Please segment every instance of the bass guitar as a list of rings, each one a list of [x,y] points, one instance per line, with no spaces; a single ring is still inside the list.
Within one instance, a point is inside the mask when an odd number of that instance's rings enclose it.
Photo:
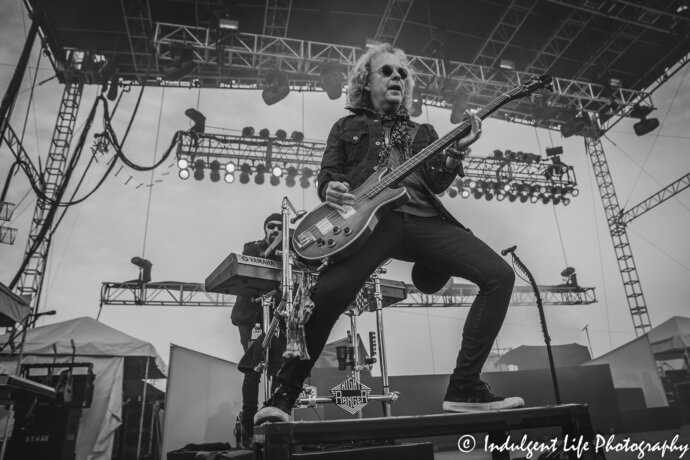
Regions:
[[[353,206],[346,206],[343,211],[336,210],[325,203],[321,204],[306,215],[295,230],[293,240],[295,252],[306,261],[316,261],[328,258],[335,260],[344,258],[354,253],[364,244],[375,228],[381,215],[400,206],[410,199],[405,187],[396,187],[401,181],[432,156],[441,152],[455,141],[469,133],[471,129],[471,121],[465,120],[452,130],[404,162],[393,169],[384,168],[375,172],[359,187],[351,192],[355,197]],[[495,98],[486,105],[477,111],[476,115],[482,119],[486,118],[508,102],[525,97],[541,89],[549,88],[552,80],[550,76],[544,75],[532,79],[526,83],[515,87]]]

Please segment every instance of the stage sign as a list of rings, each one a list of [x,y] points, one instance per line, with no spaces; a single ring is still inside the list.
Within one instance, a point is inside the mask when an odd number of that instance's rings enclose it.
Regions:
[[[365,406],[368,402],[369,394],[372,392],[370,388],[356,381],[351,377],[332,389],[331,390],[331,394],[334,399],[334,403],[351,414],[355,414]]]

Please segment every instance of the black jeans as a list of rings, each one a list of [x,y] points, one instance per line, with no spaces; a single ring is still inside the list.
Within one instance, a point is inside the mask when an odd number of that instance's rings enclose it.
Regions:
[[[385,214],[363,247],[355,254],[326,268],[320,275],[312,295],[315,307],[311,317],[305,326],[306,343],[311,360],[285,359],[277,377],[280,386],[277,390],[292,399],[299,395],[303,383],[323,349],[333,326],[370,275],[383,261],[389,258],[421,263],[440,272],[463,278],[478,285],[479,291],[470,309],[463,329],[461,346],[451,378],[451,387],[476,382],[505,318],[515,279],[514,271],[498,254],[473,234],[438,217],[419,217],[397,212],[390,212]]]

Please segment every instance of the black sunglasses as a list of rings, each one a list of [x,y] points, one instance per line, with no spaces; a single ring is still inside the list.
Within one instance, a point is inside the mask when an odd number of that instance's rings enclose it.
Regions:
[[[270,223],[266,224],[266,226],[267,230],[276,230],[274,229],[282,230],[282,224]]]
[[[384,76],[389,77],[392,75],[395,69],[403,80],[407,79],[409,72],[408,70],[402,67],[395,67],[387,64],[382,66],[379,70]]]

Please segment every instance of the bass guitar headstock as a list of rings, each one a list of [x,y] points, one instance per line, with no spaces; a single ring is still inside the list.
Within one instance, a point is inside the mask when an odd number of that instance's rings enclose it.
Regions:
[[[553,92],[552,77],[548,75],[542,75],[533,77],[525,83],[517,86],[507,92],[508,97],[513,100],[525,97],[530,95],[537,91],[545,89]]]

